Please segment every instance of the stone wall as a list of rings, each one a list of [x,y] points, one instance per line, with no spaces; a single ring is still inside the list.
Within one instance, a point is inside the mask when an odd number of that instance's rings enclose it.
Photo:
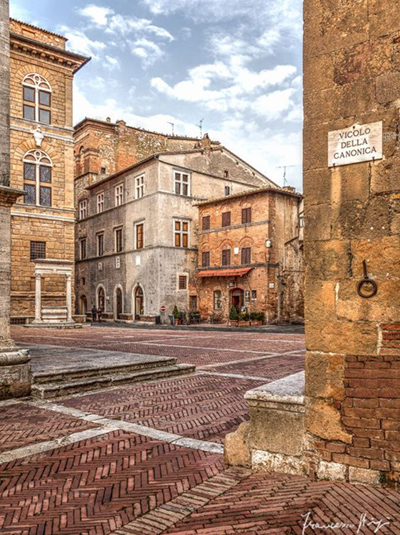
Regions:
[[[367,482],[398,481],[400,472],[399,433],[400,423],[400,166],[399,118],[400,98],[400,12],[397,0],[366,0],[355,2],[304,0],[305,29],[304,48],[304,169],[306,280],[306,423],[309,456],[316,462],[323,460],[325,468],[318,471],[320,477],[332,477]],[[327,168],[328,132],[352,126],[383,121],[383,159],[333,168]],[[368,275],[377,282],[378,291],[375,297],[364,299],[357,294],[357,283],[363,279],[363,261],[367,263]]]
[[[51,192],[51,206],[26,205],[22,196],[12,210],[12,245],[11,249],[12,267],[12,317],[17,321],[33,317],[35,296],[34,285],[34,262],[30,262],[30,241],[46,242],[46,257],[74,261],[74,229],[75,217],[74,198],[72,106],[72,94],[73,74],[78,65],[69,61],[70,57],[65,50],[65,38],[26,24],[11,20],[11,59],[10,64],[11,82],[10,89],[11,137],[10,150],[11,172],[11,186],[24,190],[24,156],[29,150],[40,149],[48,155],[52,163]],[[45,124],[25,119],[23,115],[23,81],[25,76],[32,73],[37,74],[45,78],[51,86],[51,124]],[[60,276],[57,280],[45,280],[43,288],[43,306],[64,305],[66,297],[64,276]],[[39,123],[44,137],[39,148],[33,134]],[[29,45],[21,45],[21,36],[30,38]],[[57,58],[47,51],[49,45],[56,49]],[[85,58],[77,58],[76,63],[83,65]]]
[[[9,69],[10,53],[8,17],[9,9],[8,0],[3,0],[0,4],[0,97],[1,101],[0,114],[0,185],[9,185],[9,105],[9,82],[10,84]]]

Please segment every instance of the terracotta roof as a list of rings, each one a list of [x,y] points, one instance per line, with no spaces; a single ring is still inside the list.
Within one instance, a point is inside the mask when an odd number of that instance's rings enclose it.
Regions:
[[[265,192],[269,192],[296,197],[300,199],[303,198],[301,194],[288,191],[278,186],[276,187],[267,186],[251,190],[245,191],[230,195],[202,201],[196,204],[197,206],[201,206],[210,204],[219,203],[233,199]]]
[[[213,270],[201,271],[194,275],[198,278],[215,277],[241,277],[247,274],[252,268],[248,268],[229,269],[219,270]]]

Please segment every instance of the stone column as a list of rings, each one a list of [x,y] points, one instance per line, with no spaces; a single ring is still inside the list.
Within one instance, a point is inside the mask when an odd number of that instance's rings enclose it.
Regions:
[[[35,322],[39,322],[39,324],[42,320],[41,305],[41,274],[36,272],[35,277]]]
[[[67,315],[67,320],[68,322],[72,322],[72,286],[71,274],[67,274],[66,277],[66,295]]]
[[[10,188],[10,161],[9,156],[10,152],[9,131],[9,9],[8,0],[0,0],[0,233],[1,237],[0,244],[0,381],[0,399],[29,395],[31,386],[30,367],[30,359],[28,351],[18,351],[10,336],[10,304],[11,270],[11,207],[24,192]]]

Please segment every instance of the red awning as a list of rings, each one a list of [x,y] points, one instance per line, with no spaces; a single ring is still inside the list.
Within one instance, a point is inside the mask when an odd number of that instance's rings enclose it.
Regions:
[[[248,273],[252,268],[242,268],[238,269],[215,270],[200,271],[195,276],[199,278],[212,277],[242,277]]]

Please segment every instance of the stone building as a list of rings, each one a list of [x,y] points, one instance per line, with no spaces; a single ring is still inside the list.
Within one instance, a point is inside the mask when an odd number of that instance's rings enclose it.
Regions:
[[[74,127],[75,185],[77,198],[86,186],[126,168],[158,152],[188,150],[206,143],[211,146],[218,146],[219,142],[213,142],[207,139],[201,141],[197,138],[183,137],[174,135],[170,136],[163,134],[129,126],[122,119],[112,123],[110,117],[105,121],[90,118],[86,118]]]
[[[234,306],[238,312],[257,313],[264,313],[267,323],[287,321],[298,322],[303,321],[303,288],[302,243],[299,238],[301,197],[289,188],[281,189],[267,187],[206,201],[199,203],[198,266],[190,298],[194,305],[198,299],[198,309],[203,319],[226,322],[229,318],[231,307]]]
[[[106,317],[130,321],[140,318],[153,317],[160,314],[161,307],[165,307],[165,312],[170,315],[176,305],[181,310],[187,310],[189,305],[189,280],[196,266],[197,250],[198,210],[195,203],[206,198],[257,188],[267,185],[274,187],[273,183],[238,157],[222,146],[213,147],[206,136],[202,147],[178,152],[162,152],[151,156],[83,188],[80,180],[86,181],[86,176],[76,180],[78,217],[76,243],[76,287],[77,309],[82,315],[94,305],[103,308]]]
[[[58,310],[62,316],[71,312],[65,308],[69,295],[73,293],[74,229],[75,225],[72,108],[72,94],[73,76],[89,59],[66,50],[66,38],[51,32],[11,19],[10,24],[11,51],[10,60],[11,149],[11,186],[25,191],[25,196],[12,208],[12,273],[11,314],[13,323],[41,320],[43,311]],[[42,266],[35,266],[35,261],[42,259]],[[35,294],[39,300],[35,311]]]
[[[305,295],[306,355],[305,382],[300,374],[246,393],[250,409],[250,423],[228,438],[226,445],[228,461],[249,463],[254,467],[286,472],[314,475],[318,478],[377,484],[397,484],[400,480],[400,203],[400,148],[399,125],[400,87],[400,13],[398,0],[351,2],[304,0],[304,120],[305,276]],[[242,459],[235,454],[241,450]]]
[[[18,350],[11,338],[10,327],[10,305],[11,271],[11,207],[18,198],[23,195],[23,191],[10,187],[10,116],[10,72],[9,68],[10,56],[9,21],[9,5],[8,0],[0,0],[0,233],[1,237],[0,256],[0,394],[1,400],[13,397],[22,397],[30,394],[31,384],[30,357],[28,350]]]

